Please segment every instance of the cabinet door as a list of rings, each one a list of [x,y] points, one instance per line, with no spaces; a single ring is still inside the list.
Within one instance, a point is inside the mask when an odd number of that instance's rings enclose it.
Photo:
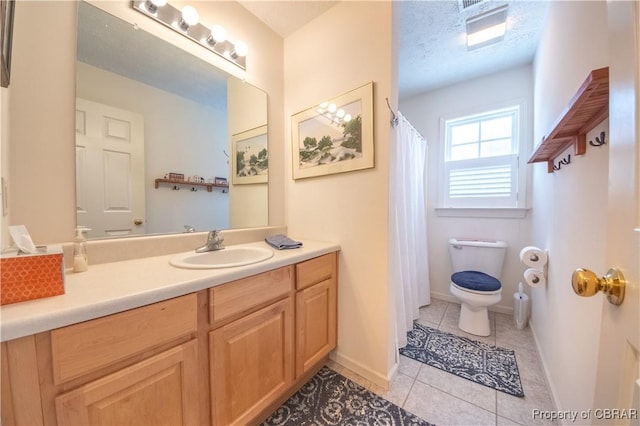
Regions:
[[[336,285],[334,279],[328,279],[298,292],[296,296],[296,325],[297,329],[296,344],[296,377],[300,377],[336,347],[337,333],[337,314]]]
[[[211,376],[213,408],[212,417],[217,425],[246,424],[286,391],[293,381],[293,304],[291,298],[287,298],[215,330],[210,333]]]
[[[59,425],[170,425],[192,425],[198,423],[198,396],[196,383],[198,379],[197,344],[192,340],[112,374],[87,384],[56,398],[56,412]]]

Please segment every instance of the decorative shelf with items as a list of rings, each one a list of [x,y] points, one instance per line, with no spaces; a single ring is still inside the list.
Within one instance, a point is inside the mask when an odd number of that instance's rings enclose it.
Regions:
[[[155,179],[155,188],[158,189],[161,183],[171,185],[173,190],[178,190],[184,186],[190,186],[192,192],[196,192],[200,186],[206,188],[207,192],[212,192],[214,188],[222,188],[222,192],[226,193],[229,187],[227,179],[225,178],[216,177],[206,182],[204,178],[197,176],[193,176],[188,180],[184,180],[184,174],[169,173],[163,178],[159,178]]]
[[[554,164],[556,158],[570,146],[574,145],[575,155],[585,154],[587,149],[586,134],[609,116],[609,67],[592,70],[587,78],[580,87],[554,125],[552,131],[544,138],[528,161],[529,163],[544,162],[548,163],[547,173],[552,173],[560,168]],[[561,160],[559,164],[568,164],[570,160]]]

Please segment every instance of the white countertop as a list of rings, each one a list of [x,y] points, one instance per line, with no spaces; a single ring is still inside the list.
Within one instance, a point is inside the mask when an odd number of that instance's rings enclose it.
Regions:
[[[65,294],[58,296],[0,306],[0,341],[5,341],[120,312],[191,293],[228,282],[296,263],[339,250],[340,246],[334,243],[303,240],[303,248],[287,250],[274,250],[274,256],[262,262],[244,266],[231,268],[198,270],[176,268],[168,264],[169,260],[174,254],[95,265],[90,265],[89,270],[80,274],[67,271],[65,279]],[[272,248],[263,241],[237,245]]]

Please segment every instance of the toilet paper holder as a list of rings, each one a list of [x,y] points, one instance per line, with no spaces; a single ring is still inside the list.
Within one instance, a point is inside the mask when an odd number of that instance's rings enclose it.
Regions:
[[[619,305],[624,301],[626,281],[621,271],[616,268],[611,268],[604,277],[600,278],[593,272],[587,269],[579,268],[572,273],[572,286],[575,293],[584,297],[590,297],[601,291],[607,295],[607,300],[614,305]]]

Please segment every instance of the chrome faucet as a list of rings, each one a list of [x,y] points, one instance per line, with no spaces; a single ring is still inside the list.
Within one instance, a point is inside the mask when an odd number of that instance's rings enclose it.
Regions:
[[[221,250],[225,248],[222,244],[224,240],[221,236],[219,230],[213,230],[208,233],[207,239],[206,243],[202,246],[195,249],[195,253],[200,253],[212,251]]]
[[[184,225],[185,230],[184,232],[188,233],[192,233],[196,231],[196,230],[193,226],[189,225]]]

